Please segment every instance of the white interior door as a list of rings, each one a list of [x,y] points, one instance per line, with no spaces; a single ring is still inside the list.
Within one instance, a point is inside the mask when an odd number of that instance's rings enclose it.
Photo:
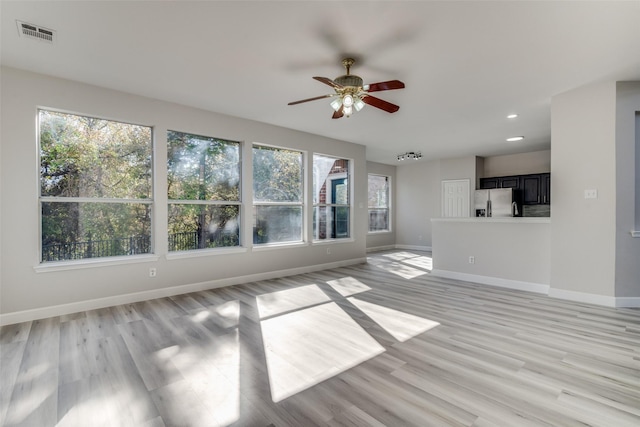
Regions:
[[[470,197],[470,184],[469,180],[444,180],[442,183],[442,217],[469,217],[470,215],[469,203]]]

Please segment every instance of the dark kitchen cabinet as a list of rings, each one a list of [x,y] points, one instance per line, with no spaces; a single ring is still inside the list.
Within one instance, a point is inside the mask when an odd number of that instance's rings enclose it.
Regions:
[[[480,178],[480,189],[510,188],[519,189],[519,176],[509,176],[505,177]]]
[[[550,173],[544,173],[540,174],[534,174],[514,176],[496,177],[480,178],[480,189],[509,188],[514,189],[514,197],[520,209],[522,205],[527,205],[550,204]]]
[[[491,189],[500,188],[499,183],[499,178],[481,178],[480,181],[480,189]]]
[[[511,188],[515,190],[518,190],[520,186],[519,183],[519,177],[517,176],[510,176],[508,177],[501,177],[500,180],[500,188]]]
[[[522,201],[524,205],[546,204],[550,204],[550,173],[545,173],[543,174],[525,175],[521,177],[521,183],[523,199]]]
[[[545,204],[550,204],[551,198],[551,192],[550,175],[551,174],[547,173],[545,174],[541,174],[542,180],[541,186],[542,198],[542,203]]]
[[[540,204],[542,199],[541,196],[541,185],[542,181],[541,176],[536,174],[537,175],[528,175],[522,176],[521,181],[523,197],[523,204],[527,205],[536,204]]]

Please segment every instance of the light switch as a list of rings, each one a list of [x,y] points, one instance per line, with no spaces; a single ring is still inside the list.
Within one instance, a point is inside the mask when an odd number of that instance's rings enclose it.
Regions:
[[[584,190],[584,198],[587,199],[597,199],[598,195],[597,194],[597,189],[586,189],[588,190]]]

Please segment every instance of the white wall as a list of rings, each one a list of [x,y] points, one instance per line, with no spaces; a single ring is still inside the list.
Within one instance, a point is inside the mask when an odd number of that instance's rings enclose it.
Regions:
[[[571,297],[586,295],[615,296],[616,218],[616,138],[615,134],[616,110],[616,82],[606,82],[576,89],[553,97],[551,108],[552,204],[551,241],[551,279],[552,295]],[[598,199],[584,199],[585,189],[595,189],[598,193]]]
[[[469,198],[470,214],[473,209],[473,191],[476,187],[477,175],[477,167],[482,165],[482,161],[478,161],[474,155],[470,157],[412,162],[398,166],[397,171],[397,203],[396,207],[397,225],[397,244],[401,247],[432,248],[432,233],[431,218],[441,218],[442,192],[442,180],[449,180],[468,179],[470,183],[470,194]]]
[[[539,173],[546,173],[551,171],[551,150],[542,150],[542,151],[496,156],[484,157],[484,169],[480,171],[481,177],[493,177],[530,174]]]
[[[548,219],[530,218],[469,218],[465,219],[433,219],[433,274],[437,275],[482,283],[494,284],[524,290],[547,293],[550,280],[549,248],[550,244],[550,225]],[[469,257],[474,257],[474,263],[469,263]]]
[[[640,214],[636,209],[640,209],[638,200],[640,192],[640,172],[638,164],[640,156],[635,150],[640,150],[640,143],[636,142],[640,136],[637,129],[640,124],[638,113],[640,112],[640,82],[618,82],[616,86],[616,116],[615,139],[616,167],[615,171],[616,187],[616,207],[615,290],[616,298],[640,297],[640,238],[632,238],[631,230],[638,230],[636,220]]]
[[[121,295],[136,294],[142,299],[150,294],[177,293],[176,287],[191,285],[204,287],[241,277],[258,277],[269,272],[290,271],[301,268],[363,260],[366,256],[367,214],[367,171],[364,146],[357,145],[151,99],[8,68],[2,68],[1,77],[2,160],[0,174],[1,190],[0,231],[2,238],[0,245],[1,288],[0,315],[67,304],[65,310],[74,310],[78,303],[99,300],[96,304],[117,300]],[[166,130],[172,129],[251,143],[258,142],[304,150],[311,154],[315,150],[322,153],[354,160],[354,216],[353,240],[334,244],[329,255],[325,245],[309,245],[295,248],[257,251],[249,248],[246,252],[173,259],[166,259],[166,242],[158,245],[157,259],[138,263],[93,266],[89,268],[37,273],[39,240],[38,183],[36,112],[38,107],[46,107],[98,117],[154,126],[156,174],[155,178],[156,216],[156,231],[161,230],[166,222],[166,173],[162,166],[166,161]],[[158,276],[150,279],[147,272],[152,266],[157,268]],[[251,225],[244,225],[245,235]]]
[[[394,247],[396,242],[396,170],[396,166],[372,162],[367,162],[367,173],[388,176],[390,179],[390,232],[379,232],[367,234],[367,250],[371,250],[385,248],[385,249]]]
[[[396,242],[399,246],[423,248],[430,251],[432,245],[431,228],[430,218],[440,217],[440,204],[441,190],[439,161],[418,162],[397,167],[396,202],[395,212],[396,216]]]

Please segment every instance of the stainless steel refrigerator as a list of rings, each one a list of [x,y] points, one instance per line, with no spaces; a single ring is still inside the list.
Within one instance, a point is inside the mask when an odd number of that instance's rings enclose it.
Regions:
[[[518,215],[517,209],[517,205],[514,200],[513,189],[507,188],[500,189],[491,189],[475,190],[475,209],[477,217],[510,217]]]

